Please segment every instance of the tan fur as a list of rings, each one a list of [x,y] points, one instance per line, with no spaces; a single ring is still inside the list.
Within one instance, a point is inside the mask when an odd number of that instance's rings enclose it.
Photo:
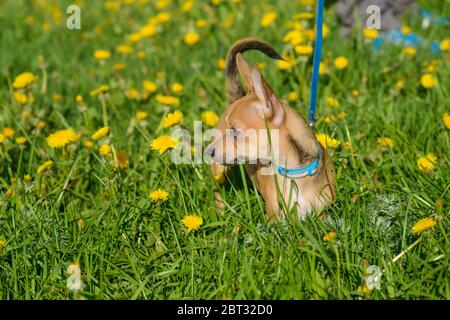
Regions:
[[[225,130],[234,127],[244,132],[249,129],[263,129],[267,128],[279,130],[279,142],[280,158],[284,162],[283,166],[289,168],[296,168],[305,166],[311,163],[317,155],[321,155],[318,172],[314,175],[298,179],[291,179],[278,175],[262,175],[263,170],[267,169],[267,165],[257,164],[246,164],[246,169],[257,189],[264,198],[266,205],[266,216],[269,221],[279,218],[285,218],[284,203],[288,211],[296,205],[298,217],[303,217],[308,213],[314,210],[320,211],[328,204],[334,200],[335,192],[332,161],[317,141],[311,128],[303,117],[280,101],[262,76],[258,68],[247,64],[240,52],[251,49],[258,49],[262,42],[265,53],[270,52],[273,57],[280,56],[266,43],[253,39],[246,39],[237,43],[230,51],[227,61],[227,82],[229,95],[231,103],[222,114],[216,128],[221,131],[222,136],[213,142],[212,147],[215,151],[215,160],[223,159],[228,155],[225,142],[228,138]],[[214,176],[224,173],[229,167],[215,163],[210,167]],[[247,94],[238,80],[237,70],[243,78],[247,86]],[[218,206],[222,206],[216,192],[216,202]],[[265,141],[266,137],[258,136],[259,141]],[[281,194],[281,200],[278,196],[277,187]]]

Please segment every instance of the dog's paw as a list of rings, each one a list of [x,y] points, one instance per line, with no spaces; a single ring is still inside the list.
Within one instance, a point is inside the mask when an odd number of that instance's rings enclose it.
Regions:
[[[214,192],[215,204],[217,212],[220,216],[223,216],[224,214],[224,209],[225,205],[222,197],[219,191],[215,190]]]

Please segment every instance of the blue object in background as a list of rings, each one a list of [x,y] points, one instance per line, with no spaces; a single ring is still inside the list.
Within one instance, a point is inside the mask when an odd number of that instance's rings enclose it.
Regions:
[[[433,15],[432,14],[431,12],[425,9],[421,9],[420,12],[421,16],[427,19],[429,19],[429,21],[438,25],[445,25],[450,23],[450,18],[437,17]]]
[[[410,33],[406,35],[402,33],[400,29],[396,29],[384,33],[379,36],[373,41],[372,46],[373,50],[377,51],[381,50],[383,45],[385,42],[408,47],[416,47],[423,46],[428,42],[424,38],[420,36],[415,33]],[[450,24],[450,18],[437,17],[433,15],[430,11],[425,9],[421,9],[420,14],[423,18],[428,20],[429,23],[433,23],[441,26],[444,25]],[[433,54],[437,54],[441,52],[440,45],[438,41],[432,41],[431,44],[431,51]]]
[[[375,39],[372,44],[374,51],[379,51],[382,47],[385,42],[397,45],[408,47],[415,47],[424,46],[426,43],[426,39],[414,33],[410,33],[406,35],[402,33],[399,29],[395,29],[382,34]],[[432,53],[438,53],[441,51],[439,42],[433,41],[431,44],[431,49]]]

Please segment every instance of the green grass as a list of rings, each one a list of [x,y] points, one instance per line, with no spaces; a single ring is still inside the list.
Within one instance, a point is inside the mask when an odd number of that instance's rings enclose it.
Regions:
[[[170,134],[170,129],[157,129],[164,114],[179,109],[184,113],[183,127],[190,130],[203,111],[210,110],[220,113],[227,106],[224,73],[216,65],[236,39],[251,35],[266,40],[285,55],[293,55],[293,50],[283,42],[288,20],[296,13],[304,11],[298,1],[272,2],[279,19],[272,25],[263,29],[259,23],[269,1],[242,0],[240,4],[224,2],[218,7],[199,0],[188,13],[180,13],[176,0],[166,9],[172,16],[157,35],[134,44],[132,54],[124,56],[115,51],[116,46],[158,12],[153,5],[123,4],[118,12],[106,10],[102,1],[81,1],[82,31],[65,29],[65,8],[71,1],[7,1],[0,3],[0,82],[0,132],[7,127],[14,128],[15,136],[0,143],[0,244],[0,299],[71,299],[75,297],[66,287],[66,269],[75,260],[79,261],[85,286],[81,296],[88,299],[359,299],[450,299],[450,217],[450,130],[443,125],[443,114],[450,111],[448,53],[431,56],[428,49],[419,49],[415,57],[406,57],[397,46],[388,46],[382,53],[374,53],[369,44],[358,35],[346,41],[340,41],[333,6],[327,10],[326,21],[331,31],[324,43],[324,60],[328,63],[329,73],[321,78],[318,111],[320,118],[316,132],[325,132],[341,141],[341,147],[331,151],[336,168],[337,200],[324,213],[324,219],[312,214],[306,220],[270,225],[265,222],[263,201],[240,168],[234,168],[224,186],[217,186],[206,165],[174,165],[166,154],[162,156],[149,148],[150,141],[162,134]],[[265,63],[264,75],[280,97],[286,100],[289,93],[296,90],[300,99],[289,104],[303,115],[307,113],[311,59],[300,59],[292,70],[283,71],[260,53],[247,53],[249,61]],[[90,150],[79,141],[62,149],[50,149],[45,138],[54,131],[70,127],[83,135],[82,141],[103,125],[106,118],[112,132],[105,140],[129,156],[129,169],[117,169],[113,156],[102,157],[98,152],[99,142]],[[35,97],[33,102],[20,106],[13,98],[12,82],[17,75],[29,70],[40,77],[28,90]],[[357,293],[365,262],[382,268],[381,288],[365,296]],[[159,93],[169,94],[172,82],[184,84],[180,107],[161,106],[153,97]],[[131,101],[125,94],[130,87],[141,91],[143,79],[155,81],[159,89],[146,101]],[[420,78],[431,61],[436,59],[439,84],[429,91],[421,87]],[[435,26],[424,32],[411,16],[403,22],[430,40],[443,40],[447,28]],[[186,46],[182,36],[201,18],[209,20],[206,28],[195,28],[202,38],[198,45]],[[412,233],[411,226],[420,218],[435,216],[439,223],[422,237]],[[417,168],[417,157],[431,152],[439,159],[431,173],[424,173]],[[204,223],[199,230],[189,233],[180,221],[184,216],[193,213],[203,216]],[[450,5],[443,1],[421,1],[437,14],[449,17]],[[213,188],[219,188],[226,202],[225,215],[219,216],[215,210]],[[149,193],[159,187],[169,191],[169,201],[152,204]],[[95,49],[109,49],[113,55],[104,64],[93,58]],[[335,70],[332,62],[339,54],[350,59],[346,70]],[[395,139],[395,148],[384,149],[377,146],[377,138],[385,136]],[[103,100],[88,93],[103,84],[111,88]],[[326,124],[323,117],[346,112],[346,119]],[[48,159],[55,162],[51,169],[37,174],[37,167]],[[392,259],[420,237],[421,241],[394,263]],[[148,111],[147,120],[136,123],[133,118],[137,110]],[[326,102],[328,95],[340,100],[339,109],[329,107]],[[335,241],[327,242],[322,239],[331,230],[337,234]],[[221,25],[232,13],[235,19],[230,29]],[[77,95],[83,95],[86,108],[80,108],[74,100]],[[125,71],[113,71],[113,63],[126,63]],[[395,85],[399,79],[405,79],[404,90],[396,90]],[[18,145],[15,140],[19,135],[27,138],[26,145]],[[36,130],[38,120],[47,121],[44,128]],[[135,57],[138,50],[145,51],[145,59]],[[60,11],[62,21],[55,21],[54,11]],[[352,142],[350,151],[343,148],[344,142]],[[46,32],[41,25],[50,21],[50,29]],[[350,93],[354,89],[361,91],[357,98]],[[55,93],[61,96],[60,102],[51,98]],[[163,71],[166,77],[157,78],[156,73]],[[31,176],[31,182],[23,181],[26,174]]]

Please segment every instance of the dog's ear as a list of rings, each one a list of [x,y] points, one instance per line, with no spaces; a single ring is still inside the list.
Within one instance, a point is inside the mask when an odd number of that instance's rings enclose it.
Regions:
[[[251,70],[251,81],[254,95],[258,98],[259,102],[256,107],[257,109],[258,116],[263,119],[267,119],[271,122],[276,126],[280,126],[284,120],[284,108],[282,102],[278,98],[270,87],[266,80],[264,79],[258,66],[253,66]]]
[[[252,91],[253,89],[251,73],[251,69],[241,53],[237,53],[236,57],[236,61],[237,67],[241,76],[242,76],[245,81],[247,88],[248,91]]]

